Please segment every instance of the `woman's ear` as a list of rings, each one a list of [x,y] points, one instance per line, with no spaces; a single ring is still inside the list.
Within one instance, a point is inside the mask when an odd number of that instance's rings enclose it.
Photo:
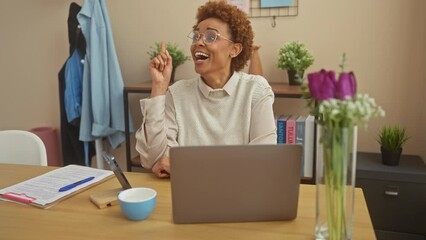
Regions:
[[[232,58],[236,57],[240,54],[243,49],[243,47],[241,43],[234,43],[232,48],[230,52],[230,57]]]

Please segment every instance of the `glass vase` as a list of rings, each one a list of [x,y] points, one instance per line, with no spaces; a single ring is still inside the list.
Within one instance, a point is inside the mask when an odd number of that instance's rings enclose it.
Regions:
[[[330,127],[318,126],[318,135],[319,139],[317,155],[316,180],[316,225],[315,232],[316,240],[348,240],[352,239],[352,235],[354,212],[354,193],[356,169],[356,155],[357,133],[357,127],[344,128],[340,127]]]

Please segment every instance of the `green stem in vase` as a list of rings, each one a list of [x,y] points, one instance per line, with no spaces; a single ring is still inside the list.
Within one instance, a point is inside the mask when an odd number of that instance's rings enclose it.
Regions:
[[[347,234],[346,223],[346,195],[347,173],[348,163],[350,155],[349,149],[351,145],[351,140],[352,132],[351,128],[329,127],[322,128],[322,137],[324,160],[324,170],[326,198],[327,220],[328,234],[329,240],[339,240],[344,239]]]

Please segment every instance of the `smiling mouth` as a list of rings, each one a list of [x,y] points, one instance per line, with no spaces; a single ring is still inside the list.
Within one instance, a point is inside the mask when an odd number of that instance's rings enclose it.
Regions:
[[[208,59],[209,57],[209,55],[205,53],[201,52],[195,52],[194,55],[196,60],[199,61],[204,61]]]

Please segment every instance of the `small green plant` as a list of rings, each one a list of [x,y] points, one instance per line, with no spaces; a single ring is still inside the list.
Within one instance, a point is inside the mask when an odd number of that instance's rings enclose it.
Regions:
[[[384,149],[393,151],[396,150],[402,149],[403,146],[409,138],[406,133],[406,129],[402,127],[396,125],[394,126],[385,126],[381,128],[378,134],[377,142],[381,145]]]
[[[310,51],[306,48],[304,44],[297,41],[293,41],[285,44],[279,51],[279,55],[277,63],[277,67],[283,69],[292,70],[301,75],[307,68],[313,64],[314,58]]]
[[[169,42],[166,44],[166,48],[170,55],[171,55],[172,59],[173,68],[176,68],[181,65],[186,61],[190,59],[190,57],[185,55],[183,51],[175,44]],[[161,49],[161,42],[155,42],[155,45],[150,47],[150,49],[147,53],[149,54],[151,60],[155,57],[160,53]]]

